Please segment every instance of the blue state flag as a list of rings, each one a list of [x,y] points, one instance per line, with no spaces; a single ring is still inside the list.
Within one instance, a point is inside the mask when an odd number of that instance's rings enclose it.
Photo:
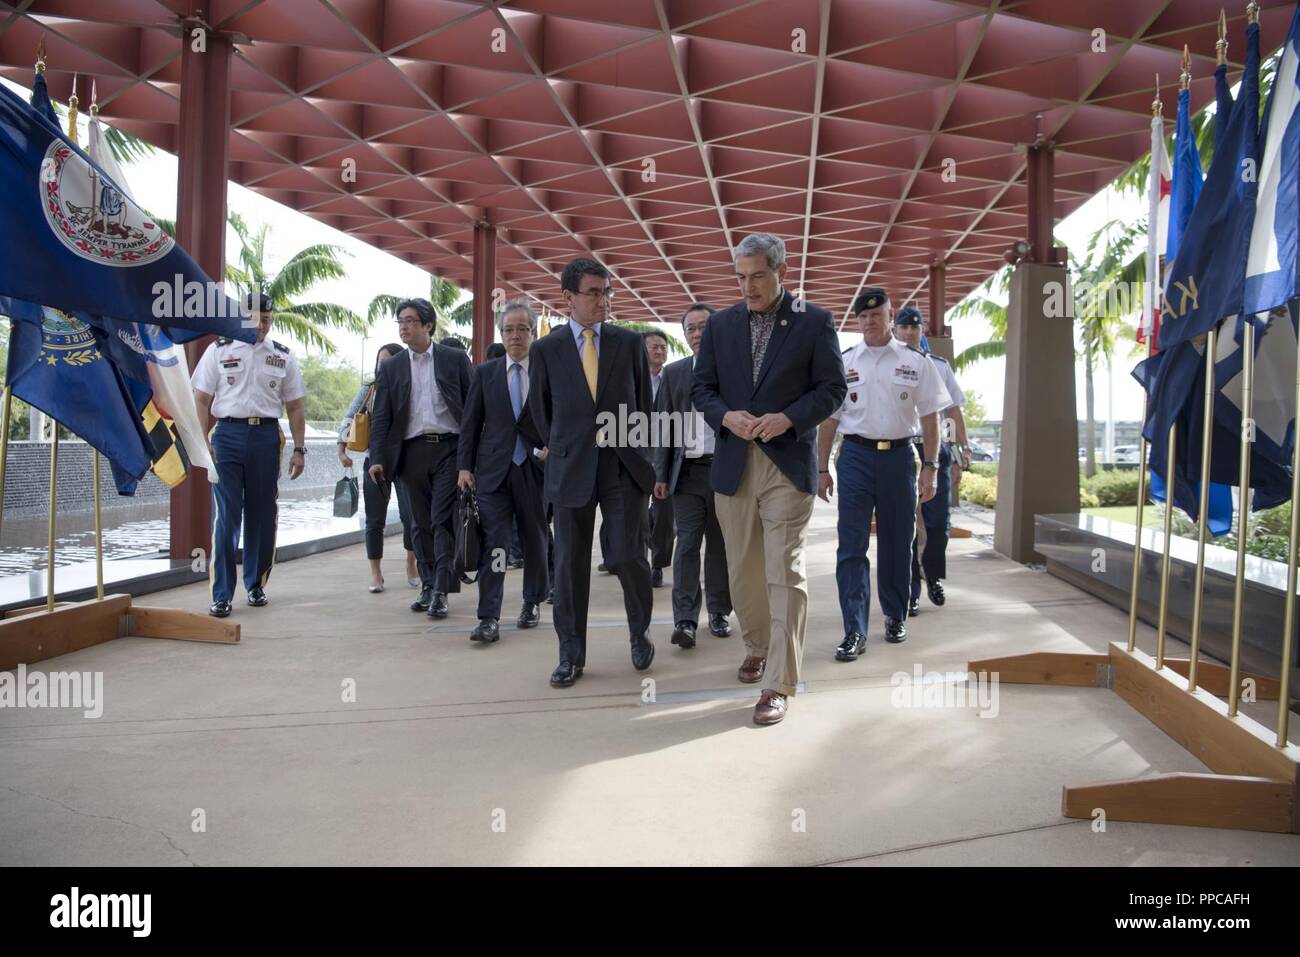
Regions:
[[[1170,261],[1176,258],[1202,188],[1201,160],[1190,121],[1190,92],[1184,89],[1179,92],[1171,192],[1171,206],[1166,253]],[[1195,520],[1199,519],[1200,464],[1203,415],[1203,405],[1191,401],[1184,406],[1184,415],[1180,418],[1179,447],[1176,453],[1177,482],[1174,503]],[[1225,534],[1231,529],[1233,508],[1231,487],[1211,482],[1208,499],[1207,529],[1215,537]],[[1150,495],[1154,501],[1166,501],[1167,433],[1151,441]],[[1191,392],[1203,396],[1205,368],[1202,360]]]
[[[150,439],[144,429],[130,389],[115,365],[106,358],[93,328],[73,316],[51,308],[20,304],[11,327],[6,375],[15,395],[52,417],[101,452],[114,468],[114,478],[120,492],[130,495],[136,481],[151,468]]]
[[[239,304],[224,293],[150,217],[39,110],[0,85],[0,220],[17,241],[7,244],[0,259],[0,296],[12,302],[38,303],[67,314],[108,315],[120,321],[155,324],[172,331],[174,341],[209,334],[255,342],[256,328],[244,318]],[[105,211],[95,200],[107,182],[120,201]]]

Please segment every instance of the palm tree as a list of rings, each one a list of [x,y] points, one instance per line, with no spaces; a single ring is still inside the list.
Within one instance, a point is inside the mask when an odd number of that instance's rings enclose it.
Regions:
[[[453,338],[469,349],[471,345],[473,299],[469,298],[457,304],[463,291],[449,280],[430,275],[429,299],[439,320],[434,331],[434,339]],[[368,308],[367,322],[373,324],[377,319],[394,317],[398,303],[404,298],[388,294],[379,294],[372,299]]]
[[[227,262],[225,279],[243,294],[256,287],[271,298],[274,306],[274,320],[277,325],[309,348],[318,347],[328,355],[338,351],[327,335],[329,329],[339,329],[359,335],[369,330],[369,322],[349,309],[335,303],[321,302],[296,303],[291,300],[301,297],[320,281],[344,278],[347,272],[341,258],[350,254],[337,245],[315,244],[298,251],[273,276],[268,273],[266,262],[266,243],[270,226],[264,223],[254,233],[238,213],[231,212],[228,221],[239,239],[238,264]]]
[[[1007,325],[1007,306],[1004,300],[1009,294],[1012,269],[1009,265],[995,273],[954,308],[951,316],[955,319],[978,317],[991,327],[990,339],[969,347],[954,357],[952,365],[954,371],[959,372],[985,359],[1005,357]]]

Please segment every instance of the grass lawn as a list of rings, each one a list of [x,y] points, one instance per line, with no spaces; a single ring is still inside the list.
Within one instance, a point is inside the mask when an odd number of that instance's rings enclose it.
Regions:
[[[1097,515],[1109,519],[1134,524],[1136,516],[1136,506],[1112,506],[1108,507],[1085,508],[1081,510],[1084,514]],[[1154,508],[1148,507],[1144,509],[1143,524],[1145,528],[1161,529],[1163,526],[1161,513]]]

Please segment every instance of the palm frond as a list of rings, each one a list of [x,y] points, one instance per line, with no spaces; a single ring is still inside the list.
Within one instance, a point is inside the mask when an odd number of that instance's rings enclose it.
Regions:
[[[318,244],[299,251],[281,268],[272,281],[268,290],[275,299],[289,299],[301,295],[318,282],[347,277],[347,270],[341,259],[352,255],[340,247],[328,244]]]
[[[1006,345],[1005,340],[994,339],[970,346],[954,357],[952,367],[955,372],[959,372],[970,367],[983,360],[1006,357]]]

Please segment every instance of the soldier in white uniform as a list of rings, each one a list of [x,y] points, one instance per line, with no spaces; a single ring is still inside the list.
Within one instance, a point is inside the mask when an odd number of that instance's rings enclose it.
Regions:
[[[929,598],[938,607],[946,602],[942,581],[946,577],[946,555],[951,523],[951,471],[955,455],[959,456],[960,468],[969,467],[969,453],[966,449],[966,434],[962,407],[966,401],[951,366],[944,358],[929,352],[921,335],[923,315],[914,307],[908,306],[898,311],[894,322],[896,338],[910,346],[920,347],[935,365],[952,399],[952,405],[940,411],[941,427],[937,492],[933,499],[921,505],[921,515],[924,531],[924,539],[918,534],[912,548],[911,582],[909,604],[909,616],[918,615],[922,576],[925,581]]]
[[[924,453],[919,492],[922,503],[935,496],[939,434],[938,412],[952,403],[932,362],[922,353],[899,342],[891,332],[892,311],[886,291],[878,287],[866,287],[852,305],[864,341],[844,352],[848,392],[840,409],[819,427],[819,497],[828,502],[835,485],[828,466],[835,432],[844,436],[837,464],[840,491],[836,579],[845,635],[836,652],[836,660],[853,661],[865,650],[870,599],[869,566],[866,556],[873,513],[877,524],[877,585],[881,607],[886,617],[885,640],[895,643],[906,639],[905,619],[910,581],[910,550],[914,533],[917,484],[913,441],[922,436]]]
[[[288,467],[291,481],[301,475],[305,461],[305,388],[297,362],[286,346],[267,338],[271,326],[273,305],[269,297],[260,293],[246,297],[245,306],[259,327],[256,344],[220,338],[205,351],[194,371],[191,381],[202,422],[210,412],[216,423],[210,439],[219,480],[213,487],[214,505],[213,549],[210,564],[211,616],[228,617],[235,589],[235,557],[243,524],[243,577],[249,606],[260,607],[269,603],[264,589],[274,561],[277,520],[277,487],[284,436],[278,424],[282,406],[288,416],[295,446]]]

